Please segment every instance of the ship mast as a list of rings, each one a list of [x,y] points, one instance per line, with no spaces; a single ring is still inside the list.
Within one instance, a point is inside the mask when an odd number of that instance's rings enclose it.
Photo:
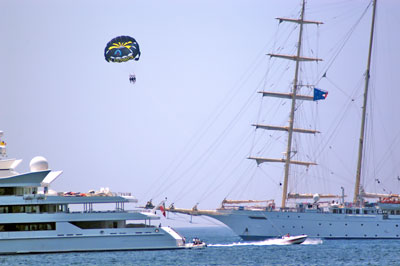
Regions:
[[[314,162],[291,161],[293,132],[314,134],[320,132],[313,130],[294,128],[294,124],[296,105],[296,100],[313,100],[312,96],[297,95],[297,90],[299,86],[298,81],[300,65],[300,62],[309,61],[320,61],[322,60],[317,58],[303,57],[301,55],[302,44],[303,26],[305,24],[314,24],[318,25],[323,23],[321,22],[304,20],[305,6],[305,0],[302,0],[302,7],[300,19],[278,18],[279,22],[289,22],[296,23],[300,25],[297,47],[297,55],[268,54],[269,56],[274,57],[296,61],[295,72],[292,91],[290,94],[271,92],[260,92],[265,96],[282,98],[291,99],[291,107],[289,119],[289,126],[285,127],[256,124],[253,125],[254,127],[269,130],[279,130],[288,132],[288,138],[286,151],[284,159],[273,159],[257,157],[249,157],[249,159],[254,159],[259,164],[265,162],[279,162],[285,164],[285,170],[283,186],[282,199],[281,208],[285,208],[286,204],[288,187],[288,182],[291,164],[295,164],[307,166],[316,165]]]
[[[360,134],[358,154],[357,170],[356,175],[356,179],[354,193],[353,203],[358,204],[361,202],[360,197],[360,185],[363,151],[365,131],[366,112],[368,92],[370,76],[371,54],[372,54],[373,38],[375,22],[375,17],[377,2],[377,0],[373,0],[373,4],[372,19],[371,28],[368,57],[366,73],[365,74],[365,79],[364,96],[363,101],[362,114]]]
[[[295,74],[293,84],[292,95],[292,99],[289,123],[288,138],[286,154],[285,169],[283,187],[282,197],[282,201],[281,205],[284,209],[286,202],[287,196],[288,180],[290,167],[290,163],[292,143],[293,131],[296,96],[298,83],[299,61],[296,61]],[[300,22],[300,27],[299,34],[297,52],[297,57],[300,57],[302,40],[303,28],[303,23]],[[304,20],[305,0],[303,0],[302,6],[301,17],[301,22]]]

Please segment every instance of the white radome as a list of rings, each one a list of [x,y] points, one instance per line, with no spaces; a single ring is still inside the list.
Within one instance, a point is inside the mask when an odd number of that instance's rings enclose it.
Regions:
[[[30,170],[31,172],[35,172],[47,170],[49,169],[48,165],[48,161],[44,157],[40,156],[37,156],[33,158],[30,163]]]
[[[313,195],[313,199],[315,203],[319,201],[320,197],[318,193],[317,193]]]
[[[52,196],[57,196],[58,195],[57,191],[50,189],[49,188],[47,195]]]

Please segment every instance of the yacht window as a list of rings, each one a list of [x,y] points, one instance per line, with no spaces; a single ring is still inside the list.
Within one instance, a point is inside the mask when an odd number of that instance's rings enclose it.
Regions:
[[[30,226],[30,230],[33,231],[39,230],[39,226],[36,224],[31,224]]]
[[[14,188],[10,187],[3,187],[1,188],[0,189],[0,196],[10,195],[14,195]]]
[[[56,229],[56,225],[55,222],[51,222],[49,223],[32,223],[26,224],[28,223],[10,224],[0,224],[0,231],[6,232],[9,231],[30,231],[49,230],[54,230]]]
[[[24,195],[24,188],[20,187],[16,187],[15,190],[15,195],[21,196]]]
[[[12,206],[0,206],[0,213],[36,213],[39,207],[38,205],[16,205]]]
[[[17,206],[12,206],[12,213],[19,213],[24,212],[24,208],[25,207],[21,206],[15,205]]]
[[[58,205],[40,205],[40,211],[41,213],[45,212],[52,213],[56,212],[57,208],[56,206]]]
[[[71,221],[70,223],[82,229],[97,229],[110,228],[114,228],[114,223],[118,224],[116,221],[89,221],[73,222]]]

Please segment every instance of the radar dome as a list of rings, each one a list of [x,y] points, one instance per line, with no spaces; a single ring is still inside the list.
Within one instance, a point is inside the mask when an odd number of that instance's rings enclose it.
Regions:
[[[57,196],[58,195],[57,191],[50,189],[49,189],[47,194],[50,196]]]
[[[317,193],[313,195],[313,198],[314,202],[318,202],[320,198],[319,194]]]
[[[41,156],[37,156],[33,158],[30,163],[30,171],[33,172],[48,170],[48,164],[47,159]]]

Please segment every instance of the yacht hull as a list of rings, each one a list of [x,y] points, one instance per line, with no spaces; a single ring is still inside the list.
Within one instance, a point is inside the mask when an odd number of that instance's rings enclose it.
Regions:
[[[337,239],[400,239],[400,215],[389,215],[385,216],[381,214],[371,215],[349,214],[341,214],[318,212],[293,212],[271,211],[233,210],[218,210],[218,215],[206,215],[218,220],[226,225],[244,240],[261,240],[287,234],[294,235],[299,235],[304,234],[312,238]]]
[[[10,236],[6,238],[3,232],[0,241],[0,254],[14,254],[37,253],[77,252],[100,251],[146,250],[178,249],[185,247],[183,240],[178,234],[170,228],[165,228],[151,227],[144,230],[130,230],[116,229],[81,230],[84,232],[73,234],[65,234],[54,232],[50,233],[46,232],[37,232],[28,235],[24,232],[5,233]]]

